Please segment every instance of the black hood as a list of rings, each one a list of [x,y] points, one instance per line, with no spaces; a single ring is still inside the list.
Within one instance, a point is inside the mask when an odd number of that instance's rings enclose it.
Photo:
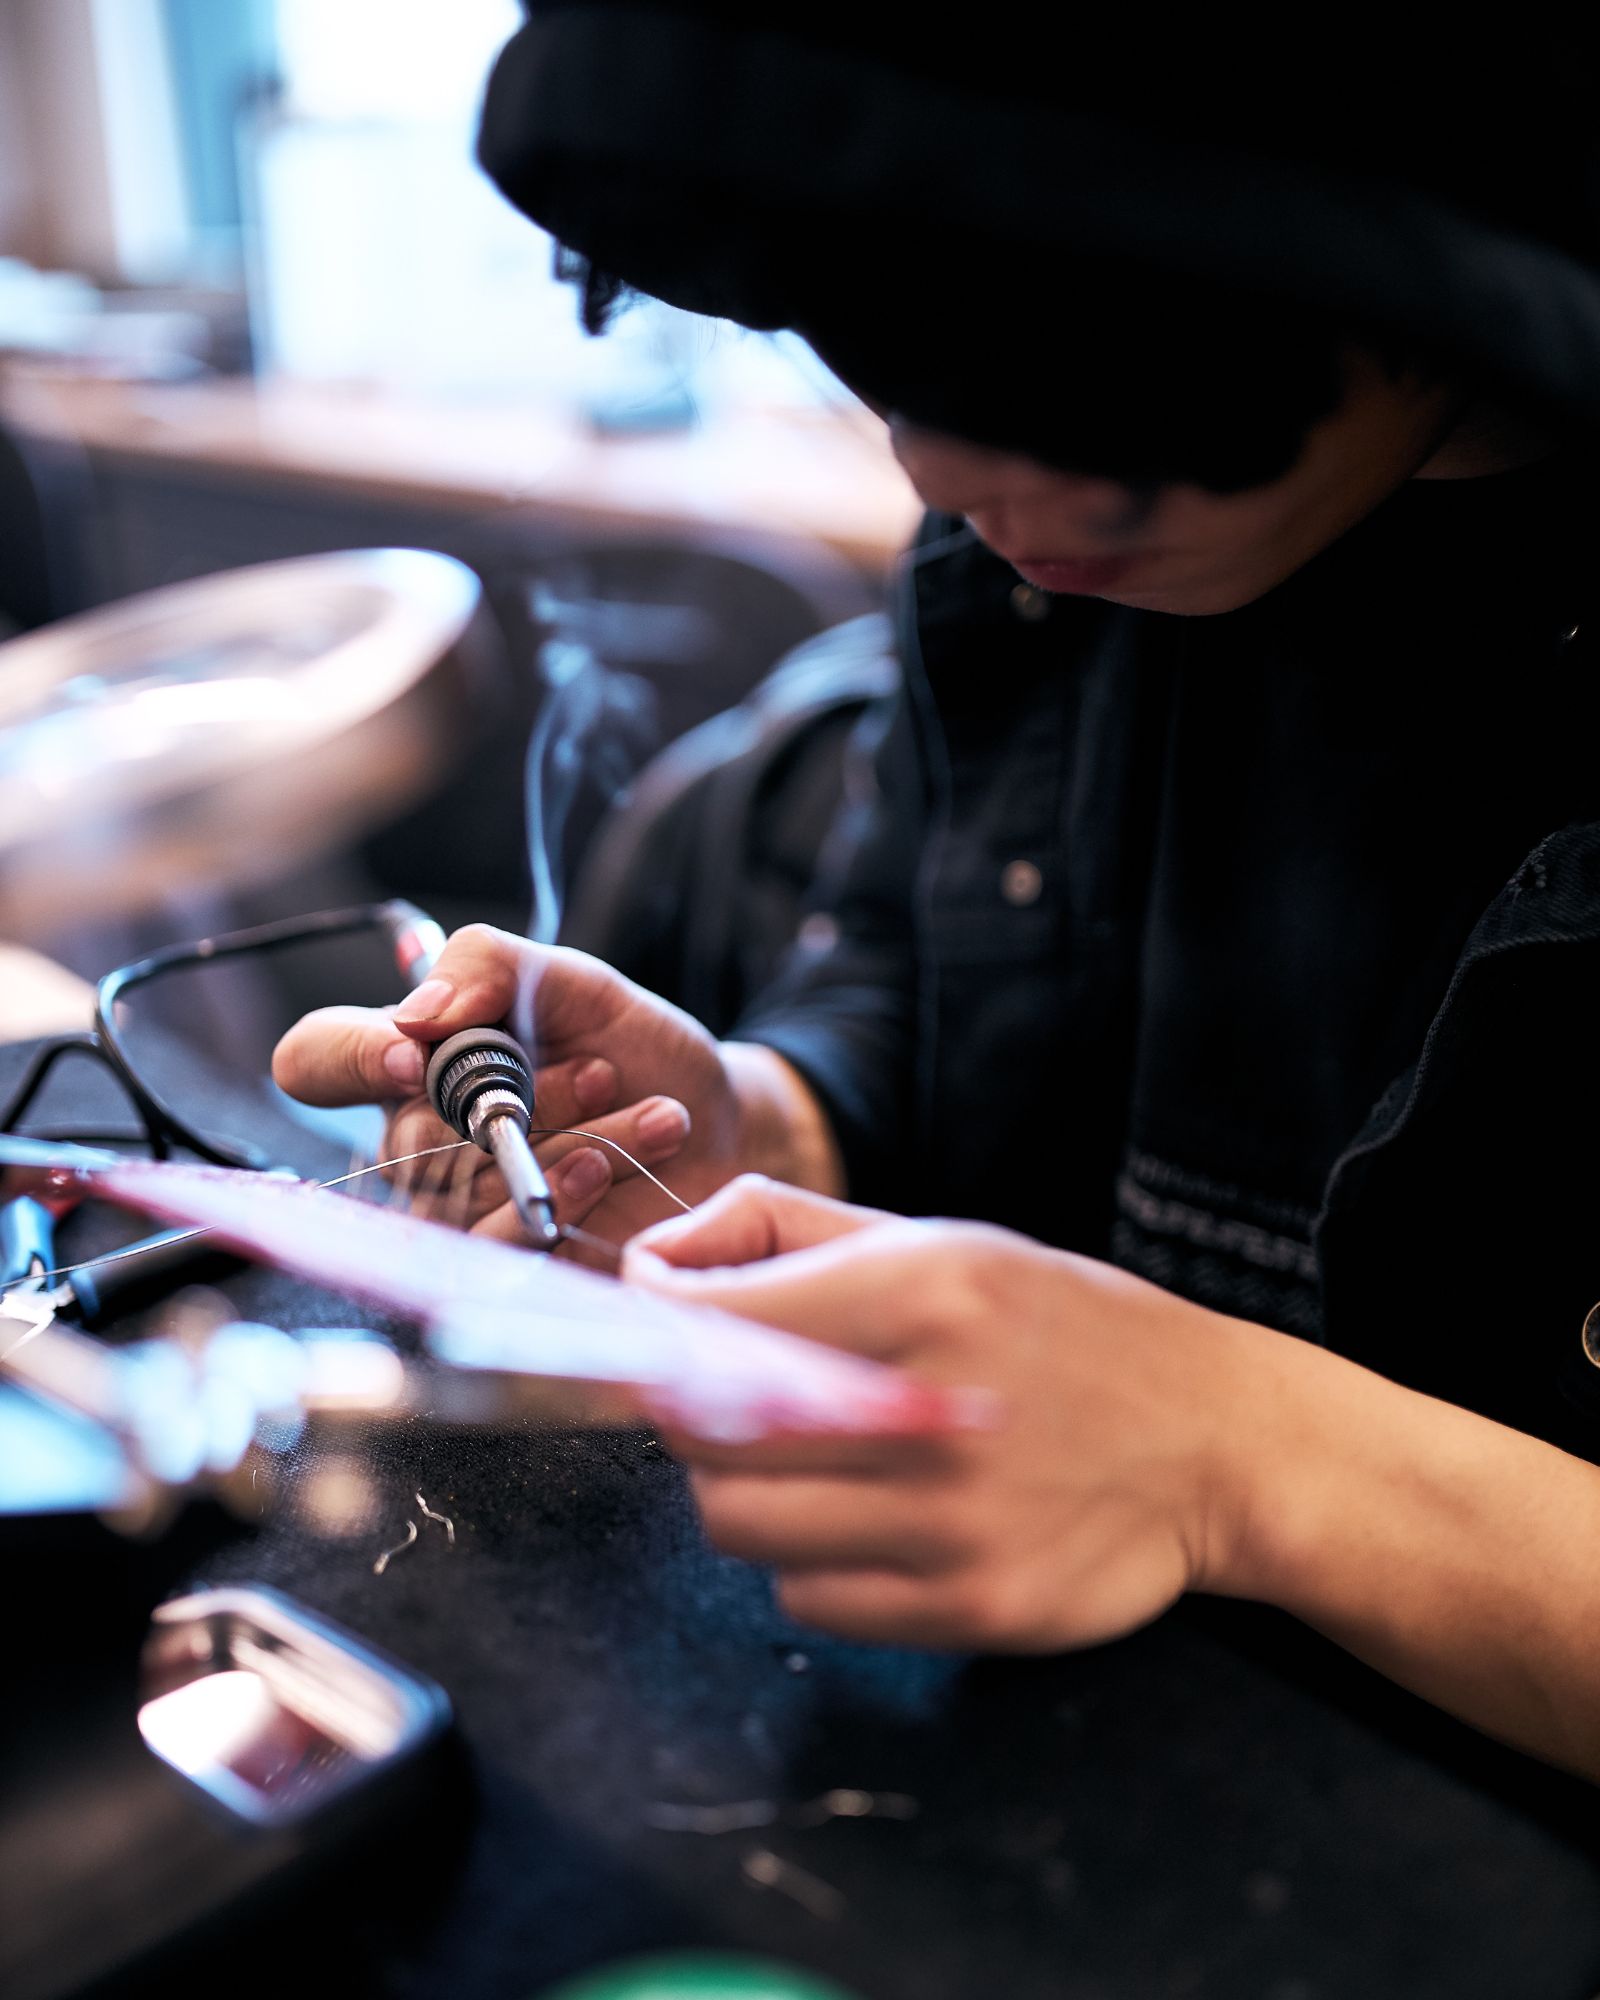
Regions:
[[[756,328],[795,328],[854,386],[921,421],[1076,466],[1158,477],[1223,446],[1263,382],[1276,382],[1298,437],[1307,410],[1332,405],[1327,322],[1451,370],[1566,428],[1600,433],[1600,145],[1587,61],[1557,38],[1440,52],[1404,25],[1358,47],[1278,54],[1206,20],[1203,32],[1141,22],[1116,37],[1008,4],[965,10],[958,31],[915,42],[869,6],[771,4],[761,9],[568,0],[538,5],[499,58],[485,98],[479,157],[508,198],[598,272],[673,304]],[[1265,475],[1262,464],[1233,464],[1227,484]]]

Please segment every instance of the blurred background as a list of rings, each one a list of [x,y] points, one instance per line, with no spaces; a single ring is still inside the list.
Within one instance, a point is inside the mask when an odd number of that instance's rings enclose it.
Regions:
[[[337,770],[253,790],[260,836],[205,867],[141,861],[140,889],[88,902],[69,888],[1,941],[0,1040],[64,1025],[84,1004],[78,984],[150,946],[337,903],[406,895],[451,927],[478,918],[556,937],[597,842],[626,857],[627,897],[581,943],[648,909],[656,976],[717,988],[718,966],[668,967],[697,901],[693,844],[617,835],[643,770],[669,746],[693,740],[701,773],[750,745],[751,734],[685,736],[743,699],[794,649],[843,624],[849,641],[785,684],[782,704],[853,726],[885,686],[879,610],[916,511],[875,422],[796,343],[709,325],[656,305],[637,305],[604,340],[586,338],[547,239],[501,201],[472,160],[477,106],[493,56],[521,19],[512,0],[0,0],[0,639],[54,631],[57,621],[247,565],[384,545],[439,551],[465,563],[483,591],[470,667],[434,703],[435,768],[343,802]],[[64,684],[81,710],[105,680],[153,668],[118,656],[127,620],[89,677],[38,651],[0,648],[0,771],[52,759],[48,838],[93,807],[94,773],[60,725]],[[803,877],[838,783],[833,748],[778,862],[794,890],[773,935],[806,923]],[[339,993],[297,989],[274,1000],[278,1014]],[[306,644],[285,601],[277,654]],[[98,838],[142,855],[134,822]],[[750,836],[748,817],[723,824],[727,854]]]

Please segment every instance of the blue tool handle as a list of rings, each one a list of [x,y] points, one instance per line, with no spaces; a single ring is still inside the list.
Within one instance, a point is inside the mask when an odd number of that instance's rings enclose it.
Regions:
[[[54,1221],[50,1211],[33,1197],[19,1196],[0,1205],[0,1285],[10,1285],[52,1268],[54,1261]]]
[[[241,1260],[218,1245],[213,1237],[186,1229],[171,1229],[63,1273],[66,1289],[72,1294],[77,1316],[86,1326],[96,1326],[153,1301],[182,1282],[218,1276],[240,1267]],[[54,1219],[49,1209],[32,1197],[22,1196],[0,1205],[0,1285],[10,1285],[56,1268]]]

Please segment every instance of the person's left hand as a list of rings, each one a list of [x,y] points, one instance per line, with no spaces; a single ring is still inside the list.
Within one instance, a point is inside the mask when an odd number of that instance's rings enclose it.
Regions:
[[[646,1230],[627,1250],[624,1276],[687,1301],[703,1301],[895,1365],[922,1379],[989,1390],[996,1406],[993,1427],[944,1438],[791,1437],[743,1446],[715,1445],[667,1430],[667,1442],[688,1463],[708,1534],[723,1550],[777,1567],[782,1605],[797,1619],[860,1639],[964,1648],[1049,1651],[1109,1639],[1149,1621],[1189,1588],[1227,1589],[1246,1507],[1238,1444],[1250,1439],[1263,1342],[1283,1347],[1282,1337],[1198,1307],[1113,1268],[980,1224],[905,1221],[748,1176],[730,1185],[695,1213]]]

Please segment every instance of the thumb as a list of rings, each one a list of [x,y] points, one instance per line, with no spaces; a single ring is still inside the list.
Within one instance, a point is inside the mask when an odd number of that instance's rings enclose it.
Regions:
[[[341,1005],[317,1010],[291,1026],[272,1054],[272,1078],[287,1094],[309,1105],[335,1106],[399,1100],[422,1090],[424,1053],[399,1035],[388,1016],[376,1010]]]

